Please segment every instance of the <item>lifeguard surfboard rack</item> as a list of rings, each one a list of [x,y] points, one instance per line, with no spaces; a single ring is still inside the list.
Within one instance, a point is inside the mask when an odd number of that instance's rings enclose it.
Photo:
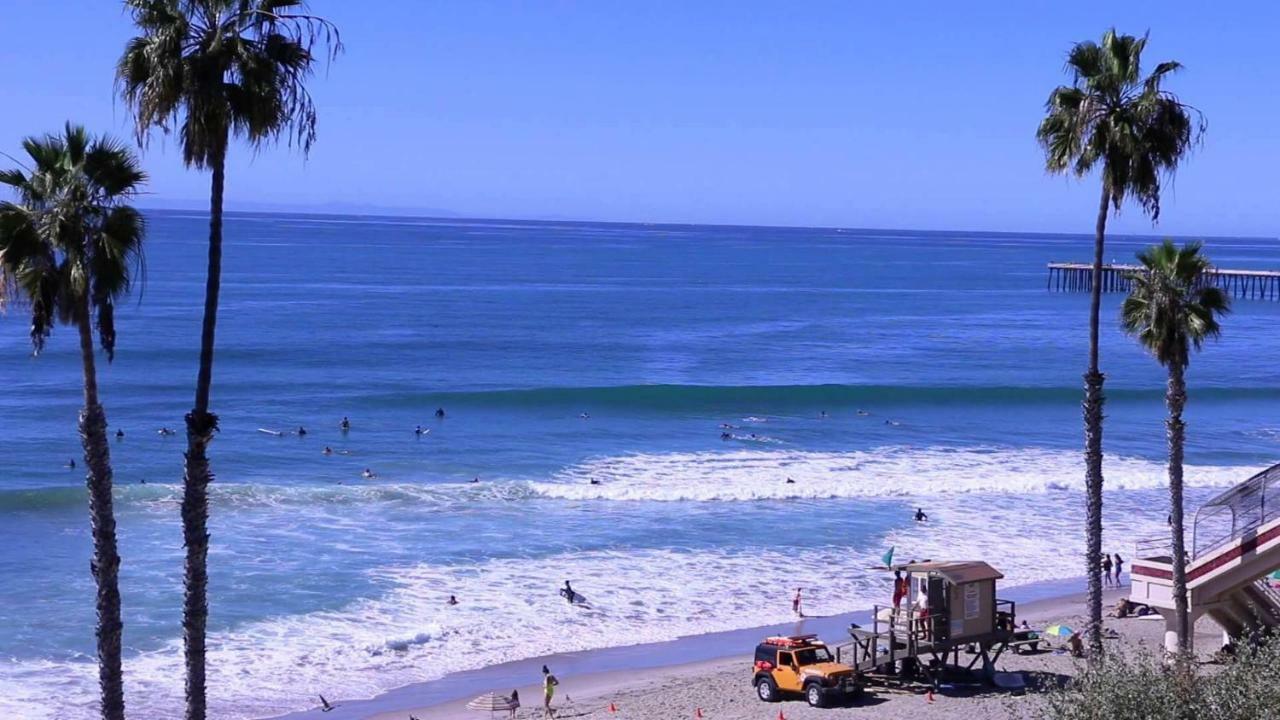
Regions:
[[[981,661],[984,676],[993,677],[995,663],[1015,634],[1016,603],[996,598],[996,581],[1005,577],[989,564],[979,561],[934,562],[926,561],[895,565],[888,569],[901,573],[908,583],[908,592],[897,606],[874,606],[872,628],[850,627],[851,642],[837,646],[837,658],[851,665],[868,678],[899,681],[921,679],[935,685],[939,683],[941,671],[947,668],[971,670]],[[966,663],[961,658],[962,650],[971,655]]]

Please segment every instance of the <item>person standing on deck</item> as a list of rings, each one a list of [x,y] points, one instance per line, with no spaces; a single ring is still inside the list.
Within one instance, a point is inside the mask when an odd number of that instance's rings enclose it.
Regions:
[[[893,606],[895,613],[900,609],[901,602],[909,593],[909,581],[903,577],[901,570],[895,570],[894,575]]]

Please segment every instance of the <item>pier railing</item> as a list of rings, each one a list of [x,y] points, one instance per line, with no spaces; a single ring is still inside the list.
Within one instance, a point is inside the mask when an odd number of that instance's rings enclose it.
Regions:
[[[1205,273],[1204,280],[1207,285],[1218,287],[1232,297],[1244,299],[1280,300],[1280,271],[1236,270],[1214,268]],[[1087,292],[1092,290],[1093,268],[1089,263],[1048,263],[1048,290],[1067,292]],[[1131,288],[1133,275],[1144,272],[1143,268],[1137,265],[1107,264],[1102,267],[1101,292],[1128,292]]]

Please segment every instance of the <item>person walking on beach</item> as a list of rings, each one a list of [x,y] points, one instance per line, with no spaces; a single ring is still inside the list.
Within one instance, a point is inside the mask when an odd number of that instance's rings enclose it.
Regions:
[[[543,683],[544,687],[544,718],[554,718],[555,716],[551,703],[555,692],[555,688],[559,685],[558,679],[552,674],[547,666],[543,665],[542,670],[544,677]]]
[[[805,617],[802,610],[802,588],[797,587],[792,603],[794,613],[797,617],[801,618]]]
[[[1101,559],[1101,567],[1104,585],[1108,587],[1112,585],[1112,561],[1110,555],[1103,553]]]
[[[516,718],[517,712],[520,707],[519,693],[517,689],[513,689],[511,694],[509,703],[510,707],[510,713],[509,718],[513,720]]]
[[[1122,557],[1116,552],[1114,555],[1114,583],[1116,587],[1121,587],[1121,572],[1124,561]]]

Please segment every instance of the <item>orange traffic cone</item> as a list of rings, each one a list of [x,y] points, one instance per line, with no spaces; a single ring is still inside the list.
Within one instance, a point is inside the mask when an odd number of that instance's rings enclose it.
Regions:
[[[787,720],[782,710],[780,710],[778,714],[778,716],[777,720]]]
[[[618,711],[615,703],[611,702],[607,709],[608,713],[617,713]]]

